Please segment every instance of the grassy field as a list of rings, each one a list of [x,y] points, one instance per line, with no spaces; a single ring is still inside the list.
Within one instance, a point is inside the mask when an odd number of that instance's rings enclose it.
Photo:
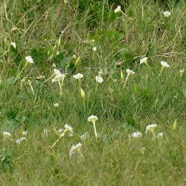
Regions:
[[[0,185],[5,186],[15,185],[26,186],[43,186],[72,185],[89,186],[126,186],[186,186],[186,180],[186,40],[186,4],[184,0],[175,5],[171,6],[169,10],[164,8],[159,4],[149,0],[133,0],[125,7],[121,0],[121,10],[116,4],[109,4],[107,0],[99,1],[88,0],[72,1],[49,0],[43,1],[1,0],[0,9],[0,147]]]

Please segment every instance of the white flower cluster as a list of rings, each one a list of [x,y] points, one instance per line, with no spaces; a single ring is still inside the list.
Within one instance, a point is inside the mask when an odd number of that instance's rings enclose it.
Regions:
[[[32,57],[30,56],[26,56],[25,58],[27,63],[32,63],[30,64],[34,63]]]
[[[21,141],[27,140],[26,135],[27,137],[28,131],[23,131],[22,134],[23,135],[20,139],[12,139],[12,138],[12,134],[9,132],[5,131],[2,133],[3,135],[4,140],[9,139],[11,139],[11,141],[12,141],[16,140],[14,141],[19,144],[21,143]]]
[[[76,79],[82,79],[83,78],[83,74],[79,73],[75,75],[72,76]]]
[[[63,82],[66,76],[66,74],[62,74],[59,70],[55,69],[54,70],[54,74],[55,76],[52,80],[53,83],[56,82],[62,81]]]
[[[98,120],[97,116],[93,115],[92,115],[88,117],[88,121],[90,122],[94,122]]]
[[[83,144],[79,143],[77,144],[72,146],[72,147],[69,151],[69,155],[71,158],[73,154],[74,155],[76,153],[80,153],[82,145]]]

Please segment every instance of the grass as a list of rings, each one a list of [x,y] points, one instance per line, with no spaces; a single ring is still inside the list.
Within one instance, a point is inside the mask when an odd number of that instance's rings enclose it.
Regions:
[[[5,0],[1,3],[0,30],[0,137],[0,185],[155,185],[186,185],[186,126],[186,73],[179,70],[185,69],[186,35],[185,29],[186,23],[185,2],[181,1],[170,9],[171,17],[164,17],[162,12],[166,10],[158,4],[148,0],[132,1],[126,6],[124,15],[120,12],[114,13],[117,4],[110,3],[106,0],[102,1],[81,1],[64,3],[63,1],[39,1],[35,2],[18,0],[13,3]],[[99,137],[95,137],[92,123],[87,120],[90,115],[97,116],[96,126]],[[54,68],[58,69],[64,78],[63,82],[51,82],[54,77]],[[65,124],[69,124],[73,129],[73,136],[69,137],[68,130],[61,133],[58,129],[64,129]],[[69,156],[69,150],[78,143],[82,144],[80,150],[75,149],[73,155]],[[153,132],[146,132],[146,126],[154,123],[158,125]],[[142,133],[142,137],[136,138],[129,136],[138,131]],[[171,68],[162,68],[161,61],[167,61]],[[25,60],[25,56],[31,56],[35,63],[31,64]],[[148,65],[140,64],[140,59],[146,56]],[[84,74],[82,79],[76,79],[72,76],[78,73]],[[96,80],[96,76],[101,76],[104,81],[99,84]],[[127,75],[126,69],[134,70],[134,74]],[[87,132],[89,137],[83,140],[81,136]],[[11,42],[16,42],[16,47],[11,46]],[[12,136],[7,136],[4,132],[9,132]],[[158,133],[163,133],[163,137],[158,137]],[[60,106],[53,106],[56,102]],[[21,133],[28,130],[28,134]],[[52,146],[56,141],[56,145]]]

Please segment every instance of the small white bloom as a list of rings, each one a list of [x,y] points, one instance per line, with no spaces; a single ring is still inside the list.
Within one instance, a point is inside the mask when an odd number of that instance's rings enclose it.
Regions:
[[[49,131],[48,129],[44,129],[43,134],[42,132],[42,137],[48,137]]]
[[[41,80],[45,79],[45,76],[43,75],[38,76],[36,78],[37,80]]]
[[[65,123],[64,129],[65,127],[64,133],[68,133],[68,136],[71,137],[73,136],[73,129],[70,125],[66,124]]]
[[[139,138],[142,137],[142,133],[140,132],[135,132],[131,134],[131,137],[135,138]]]
[[[73,145],[69,152],[69,155],[70,157],[77,152],[80,152],[82,145],[81,143],[76,144],[78,145]]]
[[[146,126],[146,133],[149,131],[153,132],[154,130],[157,126],[157,124],[148,124],[150,125]]]
[[[162,138],[163,137],[163,133],[158,133],[157,136],[158,138]]]
[[[116,13],[120,12],[121,10],[121,6],[117,6],[117,8],[113,11]]]
[[[59,82],[61,79],[63,82],[66,76],[65,74],[58,74],[60,75],[56,75],[52,80],[52,83],[57,82]]]
[[[65,5],[67,2],[68,4],[68,0],[64,0]]]
[[[63,129],[59,129],[58,132],[60,134],[61,134],[65,131]]]
[[[4,131],[3,134],[4,137],[10,137],[11,135],[11,133],[9,132]]]
[[[54,73],[56,76],[61,75],[61,73],[58,69],[54,68]]]
[[[54,107],[59,107],[59,103],[54,103]]]
[[[93,51],[96,52],[97,50],[97,48],[95,47],[93,47]]]
[[[103,83],[104,80],[103,79],[101,76],[96,76],[96,82],[99,83]]]
[[[94,115],[90,115],[92,116],[88,117],[88,121],[90,122],[94,122],[98,120],[97,116]]]
[[[23,131],[22,134],[24,136],[26,136],[28,133],[28,131]]]
[[[182,74],[185,72],[185,69],[183,69],[179,71],[181,75]]]
[[[26,140],[26,137],[22,137],[22,138],[16,140],[16,143],[20,144],[22,142],[20,141]]]
[[[76,79],[80,79],[83,78],[83,74],[79,73],[75,75],[72,76]]]
[[[25,57],[26,61],[26,62],[30,63],[34,63],[32,57],[31,56],[27,56]]]
[[[164,11],[163,13],[164,17],[170,17],[171,16],[171,12],[169,11]]]
[[[140,64],[147,63],[147,59],[149,58],[145,57],[140,59]]]
[[[17,49],[16,48],[16,43],[15,42],[11,42],[11,46],[13,46],[13,48]]]
[[[171,68],[170,67],[170,65],[166,62],[162,61],[160,62],[163,67]]]
[[[128,75],[133,74],[131,75],[135,74],[135,72],[129,69],[126,70],[127,74],[130,74]]]
[[[75,54],[71,57],[74,59],[77,59],[77,56]]]
[[[86,140],[88,140],[86,139],[90,137],[90,136],[88,132],[85,132],[84,134],[80,136],[81,140],[84,140],[82,141]]]

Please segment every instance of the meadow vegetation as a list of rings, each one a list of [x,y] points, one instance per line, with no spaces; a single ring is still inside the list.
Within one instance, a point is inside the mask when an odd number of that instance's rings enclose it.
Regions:
[[[159,3],[148,0],[132,0],[124,7],[124,1],[119,4],[110,3],[106,0],[100,1],[87,0],[73,1],[48,0],[44,1],[1,0],[0,9],[0,185],[88,185],[92,186],[113,185],[139,185],[143,186],[168,185],[186,186],[186,62],[186,2],[182,0],[168,9],[164,9]]]

